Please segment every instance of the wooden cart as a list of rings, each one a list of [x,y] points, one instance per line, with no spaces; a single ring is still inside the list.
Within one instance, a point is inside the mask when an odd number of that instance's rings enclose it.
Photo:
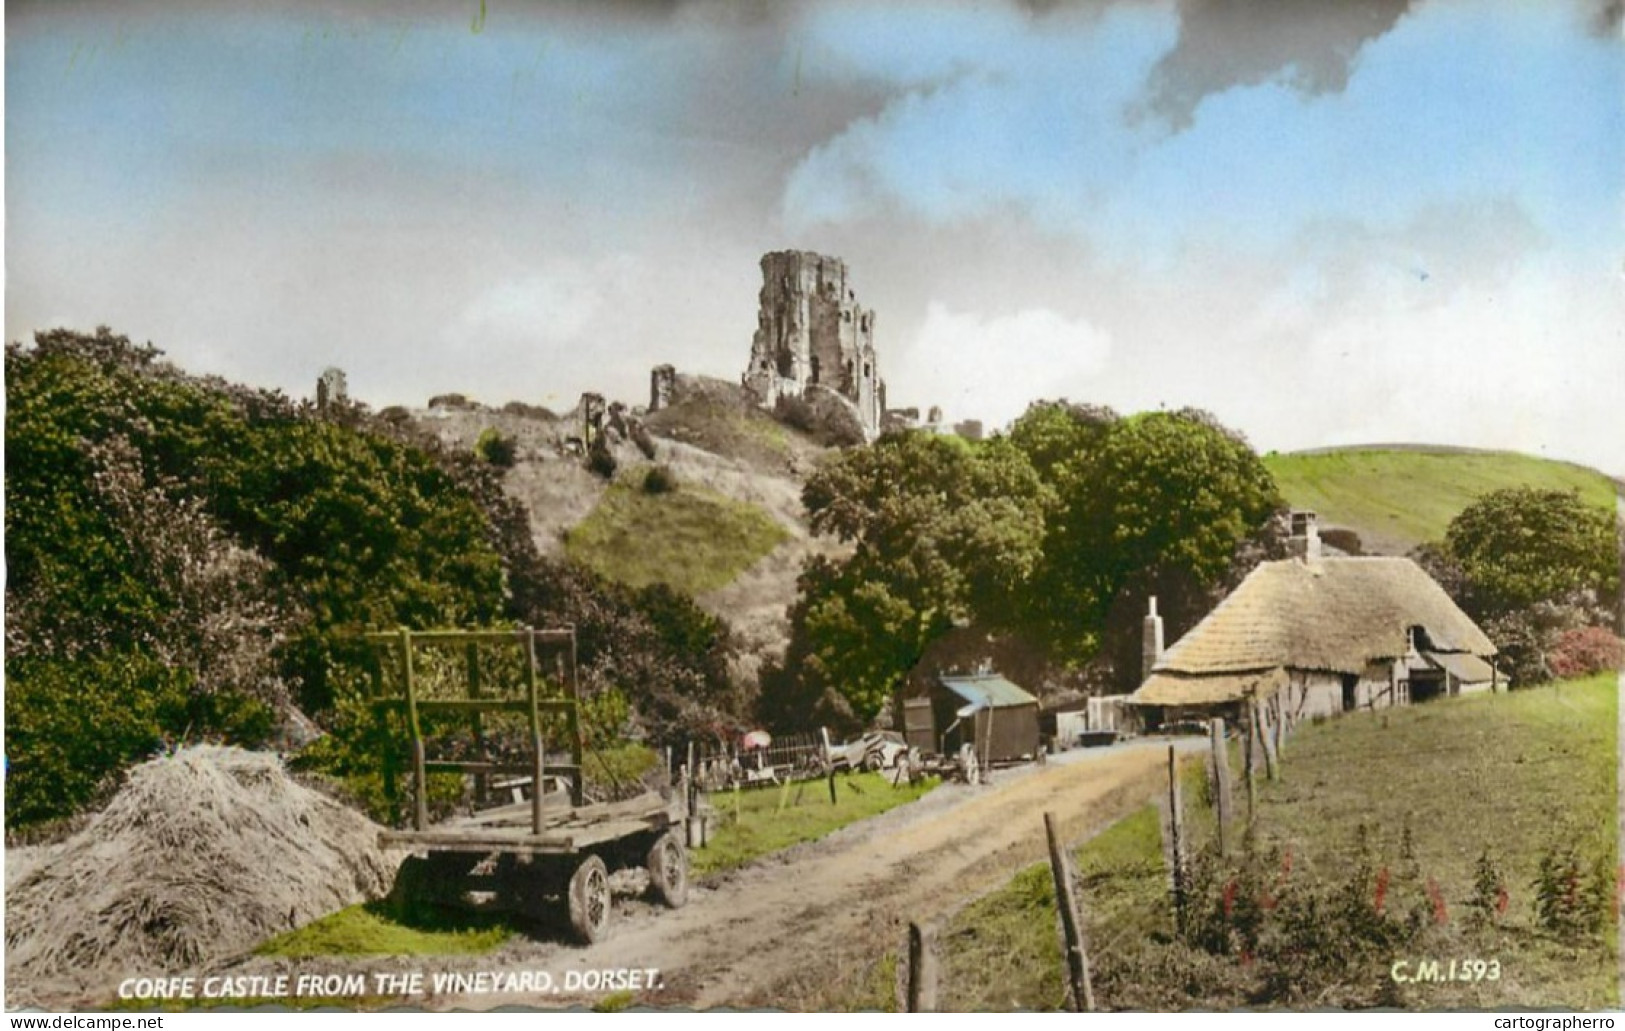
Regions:
[[[393,894],[396,899],[497,907],[545,918],[562,905],[578,938],[588,944],[603,936],[611,914],[610,873],[639,866],[648,870],[651,892],[668,907],[683,906],[687,896],[687,861],[677,805],[652,792],[621,802],[585,805],[582,771],[583,748],[573,630],[522,630],[407,632],[365,635],[380,660],[392,653],[397,661],[402,694],[385,693],[382,661],[374,663],[374,709],[380,719],[403,716],[411,748],[412,828],[381,832],[381,847],[411,850],[415,854],[403,864]],[[474,777],[476,801],[489,797],[493,776],[518,776],[509,786],[529,787],[529,798],[430,826],[428,817],[427,776],[444,770]],[[422,698],[414,669],[415,654],[425,649],[460,651],[466,664],[465,696]],[[472,730],[475,758],[428,760],[422,717],[432,713],[467,717]],[[483,715],[494,712],[519,713],[529,728],[527,762],[492,762],[486,755]],[[522,694],[483,683],[477,649],[494,645],[519,648]],[[542,714],[562,714],[571,762],[548,764]],[[388,754],[385,764],[386,793],[394,793],[397,758]],[[567,790],[546,792],[550,780],[567,781]]]

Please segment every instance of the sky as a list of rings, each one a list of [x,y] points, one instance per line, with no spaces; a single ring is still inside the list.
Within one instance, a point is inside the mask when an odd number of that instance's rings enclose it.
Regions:
[[[110,328],[156,345],[184,368],[310,397],[323,367],[344,368],[352,396],[379,408],[457,390],[493,406],[515,399],[567,410],[584,390],[645,404],[651,366],[738,380],[750,352],[764,252],[801,248],[843,258],[860,303],[876,311],[875,341],[889,400],[1002,427],[1037,399],[1067,398],[1128,411],[1204,407],[1263,451],[1402,441],[1520,450],[1625,473],[1625,51],[1619,0],[1105,0],[954,3],[559,2],[11,2],[6,8],[5,337],[22,342],[44,327]]]

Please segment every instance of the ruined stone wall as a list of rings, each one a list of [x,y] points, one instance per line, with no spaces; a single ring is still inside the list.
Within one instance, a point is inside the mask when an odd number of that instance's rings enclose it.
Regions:
[[[821,387],[838,393],[855,404],[866,435],[871,440],[879,431],[883,395],[873,345],[874,313],[860,306],[849,283],[846,266],[840,259],[799,251],[770,252],[761,259],[763,283],[759,296],[758,324],[743,381],[764,407],[773,408],[782,397],[804,398],[810,388]]]

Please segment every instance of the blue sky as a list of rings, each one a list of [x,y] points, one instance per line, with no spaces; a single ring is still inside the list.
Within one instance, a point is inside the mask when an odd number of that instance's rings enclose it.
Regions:
[[[356,396],[380,407],[457,389],[494,404],[516,399],[568,407],[584,389],[640,402],[655,363],[733,379],[747,358],[763,251],[806,247],[846,258],[861,301],[876,309],[879,357],[892,399],[1002,424],[1035,398],[1063,396],[1131,409],[1201,405],[1269,450],[1400,439],[1515,449],[1587,462],[1625,475],[1625,439],[1616,416],[1624,390],[1625,53],[1616,9],[1595,0],[1342,0],[1260,20],[1258,4],[1192,0],[1016,4],[552,4],[468,3],[224,4],[11,3],[6,40],[6,336],[16,341],[47,325],[105,325],[155,343],[186,367],[309,395],[321,367],[343,366]]]

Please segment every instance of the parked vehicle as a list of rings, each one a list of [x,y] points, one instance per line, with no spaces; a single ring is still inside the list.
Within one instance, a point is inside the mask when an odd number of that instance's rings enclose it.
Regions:
[[[901,735],[891,731],[873,731],[845,744],[831,746],[829,759],[831,767],[838,771],[867,770],[873,771],[894,768],[908,755],[909,749]]]

